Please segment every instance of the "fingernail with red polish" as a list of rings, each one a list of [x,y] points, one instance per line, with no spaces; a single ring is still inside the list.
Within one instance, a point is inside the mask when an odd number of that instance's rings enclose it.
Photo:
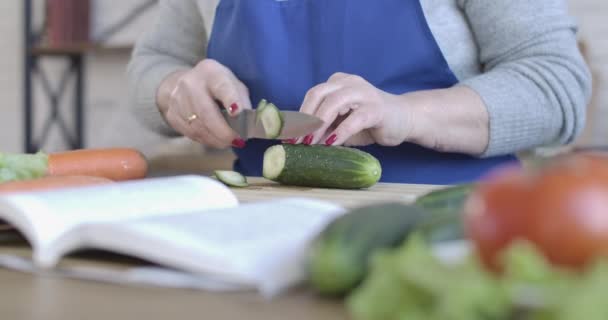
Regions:
[[[283,140],[283,143],[288,144],[295,144],[297,141],[297,139],[293,138],[295,139],[289,139]]]
[[[246,146],[246,142],[242,139],[241,138],[237,138],[232,141],[232,146],[238,148],[244,148]]]
[[[329,146],[333,145],[336,141],[337,140],[337,136],[336,134],[332,134],[325,142],[326,145]]]
[[[311,134],[310,134],[306,136],[303,141],[304,144],[308,145],[312,144],[312,142],[314,138],[315,137]]]
[[[237,104],[235,103],[234,103],[230,106],[229,110],[231,114],[233,114],[237,111],[238,111],[239,108]]]

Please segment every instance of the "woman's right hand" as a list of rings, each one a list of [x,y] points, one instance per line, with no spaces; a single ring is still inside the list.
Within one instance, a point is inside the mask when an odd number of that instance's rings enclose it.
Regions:
[[[235,116],[244,109],[251,109],[251,104],[247,87],[226,67],[211,59],[206,59],[190,70],[176,72],[165,79],[159,88],[157,97],[159,108],[165,119],[171,127],[188,138],[214,148],[224,148],[232,146],[241,148],[245,146],[245,142],[235,131],[230,128],[221,114],[220,107],[227,109],[230,115]]]

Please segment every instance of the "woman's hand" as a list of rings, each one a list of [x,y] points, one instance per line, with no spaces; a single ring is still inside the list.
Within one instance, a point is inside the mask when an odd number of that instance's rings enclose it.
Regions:
[[[244,109],[251,109],[248,90],[242,82],[227,68],[214,60],[206,59],[190,70],[177,72],[168,77],[161,85],[157,96],[159,108],[169,125],[184,136],[208,146],[218,148],[225,148],[231,145],[237,147],[244,147],[245,141],[230,128],[221,114],[220,105],[234,116]]]
[[[305,144],[315,144],[360,146],[375,143],[386,146],[395,146],[404,142],[410,132],[408,109],[403,106],[404,102],[402,96],[389,94],[377,88],[359,76],[340,73],[336,73],[325,83],[316,86],[307,93],[301,108],[301,112],[315,115],[325,122],[324,126],[315,132],[303,138],[301,142]]]

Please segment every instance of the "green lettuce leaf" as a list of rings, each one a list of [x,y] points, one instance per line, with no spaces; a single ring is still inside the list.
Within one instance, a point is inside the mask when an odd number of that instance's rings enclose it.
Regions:
[[[599,262],[584,272],[577,272],[555,267],[531,244],[522,242],[516,243],[503,255],[505,270],[501,275],[488,272],[472,253],[462,264],[444,264],[433,254],[431,248],[421,238],[414,235],[398,248],[379,252],[373,257],[370,272],[363,283],[347,299],[346,304],[352,318],[356,320],[426,319],[433,320],[608,320],[608,305],[605,301],[608,296],[608,262]]]
[[[0,183],[5,182],[19,180],[24,180],[38,178],[43,176],[46,174],[48,165],[48,155],[41,152],[34,154],[12,154],[0,153]]]
[[[478,272],[481,268],[473,258],[461,265],[451,266],[442,264],[419,237],[413,236],[408,242],[391,254],[386,252],[374,260],[371,267],[371,273],[362,285],[348,299],[347,304],[354,319],[371,320],[386,319],[466,320],[506,319],[510,310],[506,293],[502,289],[498,280],[489,275]]]

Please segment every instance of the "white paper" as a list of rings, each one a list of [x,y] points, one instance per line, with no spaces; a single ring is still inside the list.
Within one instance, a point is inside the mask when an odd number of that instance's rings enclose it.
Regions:
[[[311,242],[327,224],[345,211],[342,207],[318,201],[303,199],[285,199],[243,205],[236,208],[221,209],[174,216],[144,218],[121,223],[110,223],[88,228],[85,241],[89,246],[114,251],[120,250],[124,253],[215,279],[219,281],[257,287],[262,294],[271,296],[303,280],[305,269],[305,256]]]

